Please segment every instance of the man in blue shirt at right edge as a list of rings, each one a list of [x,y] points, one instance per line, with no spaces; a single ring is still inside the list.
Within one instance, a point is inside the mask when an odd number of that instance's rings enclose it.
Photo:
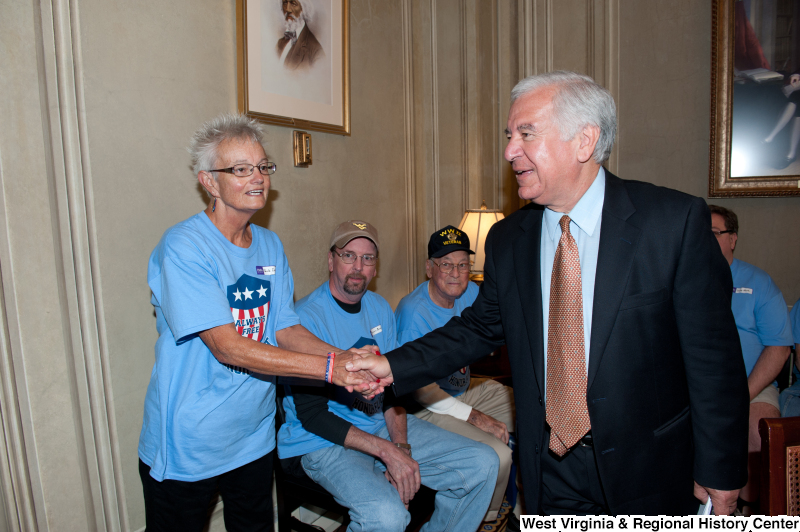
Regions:
[[[740,501],[746,516],[749,509],[758,499],[759,490],[758,475],[753,474],[752,463],[759,460],[761,445],[758,427],[759,419],[780,417],[779,396],[775,380],[789,356],[792,336],[786,304],[781,292],[766,272],[748,263],[732,258],[738,238],[738,218],[733,211],[716,205],[709,205],[712,219],[712,229],[720,245],[723,255],[730,265],[733,281],[732,310],[738,331],[748,377],[748,386],[750,394],[748,482],[740,492]]]
[[[796,356],[795,363],[794,374],[795,380],[794,384],[781,392],[780,399],[780,409],[782,417],[791,417],[800,416],[800,374],[797,373],[800,371],[800,360]],[[792,328],[792,333],[795,345],[795,353],[800,352],[800,299],[795,303],[790,313],[790,321]]]

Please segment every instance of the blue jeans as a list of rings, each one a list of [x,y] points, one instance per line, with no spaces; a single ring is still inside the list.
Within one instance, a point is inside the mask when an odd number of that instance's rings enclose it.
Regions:
[[[435,510],[430,521],[422,527],[421,532],[434,531],[472,531],[478,528],[487,509],[495,486],[499,462],[496,453],[486,445],[441,429],[412,415],[407,415],[408,441],[412,448],[412,455],[419,465],[422,484],[436,491]],[[347,532],[403,532],[411,519],[396,490],[384,476],[385,466],[378,459],[360,452],[335,445],[303,455],[301,463],[308,476],[327,490],[342,505],[348,507],[351,521]],[[385,425],[374,436],[390,440]]]
[[[789,417],[800,416],[800,379],[791,386],[783,390],[779,396],[779,400],[781,415],[783,417]]]

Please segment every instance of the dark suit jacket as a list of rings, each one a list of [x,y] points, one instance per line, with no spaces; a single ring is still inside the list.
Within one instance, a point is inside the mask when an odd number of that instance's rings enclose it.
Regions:
[[[612,514],[696,514],[698,501],[692,497],[693,481],[717,489],[739,489],[746,481],[749,398],[743,359],[731,308],[732,281],[730,270],[711,232],[709,211],[702,199],[646,183],[622,180],[607,172],[595,286],[587,390],[587,400],[601,482]],[[522,477],[529,512],[536,512],[541,501],[541,456],[547,449],[544,397],[540,241],[543,207],[530,204],[495,225],[486,241],[485,281],[473,306],[445,326],[388,354],[398,394],[409,392],[474,361],[506,342],[512,367]]]
[[[316,60],[325,56],[324,50],[307,25],[305,25],[303,29],[297,37],[297,41],[293,47],[288,53],[284,63],[284,67],[291,70],[296,70],[299,68],[307,68],[313,65]],[[280,38],[277,43],[276,48],[279,57],[281,56],[284,48],[290,41],[284,38]]]

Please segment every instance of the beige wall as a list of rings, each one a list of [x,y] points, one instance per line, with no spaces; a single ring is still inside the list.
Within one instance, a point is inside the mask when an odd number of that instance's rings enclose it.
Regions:
[[[0,484],[9,530],[138,530],[145,525],[136,451],[156,335],[145,274],[147,257],[165,229],[202,209],[204,200],[189,170],[185,147],[192,131],[204,120],[236,106],[234,0],[140,0],[13,1],[0,6],[0,114],[8,125],[0,131],[0,298],[0,412],[6,439],[0,441]],[[393,305],[422,279],[426,237],[439,226],[458,223],[465,208],[477,208],[482,200],[509,213],[520,206],[508,165],[502,159],[509,89],[520,76],[560,67],[588,72],[609,87],[619,104],[620,137],[609,167],[625,178],[646,180],[703,196],[707,188],[710,30],[710,9],[705,3],[625,0],[351,0],[352,137],[313,133],[314,163],[308,170],[291,167],[291,129],[267,125],[267,151],[278,164],[268,207],[254,219],[282,236],[295,278],[298,299],[327,279],[324,254],[334,224],[358,216],[376,225],[382,237],[380,272],[372,287]],[[738,256],[770,271],[790,303],[800,295],[800,281],[794,270],[800,255],[797,199],[737,199],[718,202],[738,211],[742,227]]]
[[[154,360],[155,320],[146,279],[146,260],[166,228],[204,209],[204,200],[191,173],[186,148],[190,135],[202,121],[235,107],[235,11],[233,2],[216,0],[119,2],[100,0],[80,1],[80,44],[82,49],[87,138],[96,226],[97,281],[102,288],[103,313],[107,338],[108,366],[120,460],[115,473],[123,490],[131,530],[144,526],[143,502],[138,474],[137,450],[145,392]]]
[[[620,3],[620,95],[618,100],[620,121],[619,154],[619,172],[622,177],[647,181],[681,190],[702,197],[707,197],[710,91],[710,45],[711,9],[709,5],[689,0],[640,2],[629,0]],[[800,226],[800,199],[792,198],[739,198],[706,200],[734,210],[740,219],[740,232],[735,257],[753,264],[768,272],[784,294],[787,304],[792,305],[800,298],[800,232],[794,229]]]

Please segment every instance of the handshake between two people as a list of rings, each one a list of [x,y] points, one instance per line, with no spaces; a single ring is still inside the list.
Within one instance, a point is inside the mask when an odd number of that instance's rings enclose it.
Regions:
[[[337,354],[334,361],[333,376],[333,383],[344,387],[350,392],[355,391],[369,399],[383,392],[385,387],[391,385],[393,378],[388,360],[380,354],[377,346],[368,345],[360,348],[352,348]]]

